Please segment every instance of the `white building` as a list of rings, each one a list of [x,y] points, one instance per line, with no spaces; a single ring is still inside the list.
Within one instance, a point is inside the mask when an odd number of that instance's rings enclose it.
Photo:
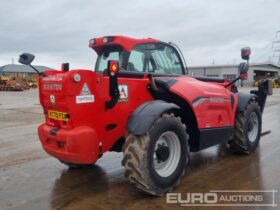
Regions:
[[[238,68],[239,64],[232,64],[230,65],[216,65],[198,66],[194,66],[188,67],[189,71],[189,75],[194,76],[216,77],[225,78],[231,80],[235,79],[238,75]],[[248,73],[248,79],[243,82],[244,85],[251,86],[254,84],[255,80],[267,78],[274,78],[279,76],[280,74],[280,66],[270,63],[251,63],[250,66]]]

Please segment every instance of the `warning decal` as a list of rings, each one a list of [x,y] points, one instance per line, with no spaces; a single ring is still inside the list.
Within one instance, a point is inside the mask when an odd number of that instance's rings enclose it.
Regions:
[[[94,95],[92,95],[90,90],[86,82],[83,87],[79,96],[76,96],[76,102],[77,104],[86,103],[90,103],[94,102]]]
[[[119,85],[119,90],[120,96],[119,101],[121,102],[124,101],[122,102],[128,101],[128,86],[126,85]]]
[[[91,93],[87,84],[88,83],[85,83],[81,91],[80,95],[91,95]]]

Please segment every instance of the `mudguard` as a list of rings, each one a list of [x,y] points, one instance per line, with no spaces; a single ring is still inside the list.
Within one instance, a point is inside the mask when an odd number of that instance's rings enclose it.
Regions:
[[[172,109],[180,109],[180,107],[175,104],[166,102],[161,100],[155,100],[148,102],[144,103],[137,108],[130,117],[129,116],[128,122],[126,127],[129,133],[131,133],[135,135],[142,135],[148,131],[158,117],[159,117],[165,112]]]
[[[243,93],[242,92],[237,94],[238,100],[237,112],[238,111],[243,111],[245,110],[248,103],[252,100],[257,98],[257,96],[255,94]]]

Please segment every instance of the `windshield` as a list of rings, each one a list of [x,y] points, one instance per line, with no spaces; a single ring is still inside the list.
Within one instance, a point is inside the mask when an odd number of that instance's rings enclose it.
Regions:
[[[146,44],[137,45],[131,52],[128,60],[127,71],[143,72],[159,74],[163,75],[168,73],[168,75],[173,74],[177,75],[184,74],[183,66],[180,59],[179,55],[176,50],[172,47],[168,45],[159,43],[150,43]]]

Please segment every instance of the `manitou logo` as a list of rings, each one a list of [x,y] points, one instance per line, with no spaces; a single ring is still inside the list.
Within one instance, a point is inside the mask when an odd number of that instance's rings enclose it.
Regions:
[[[43,84],[43,88],[44,90],[48,90],[61,91],[62,89],[62,84]]]

